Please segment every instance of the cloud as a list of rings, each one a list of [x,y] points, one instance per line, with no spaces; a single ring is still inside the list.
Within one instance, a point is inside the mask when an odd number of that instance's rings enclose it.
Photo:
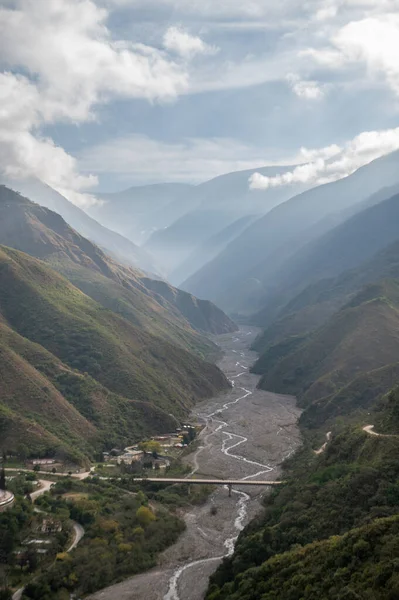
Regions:
[[[43,126],[59,122],[81,123],[94,118],[97,105],[115,97],[142,98],[152,101],[168,101],[177,97],[188,85],[187,74],[182,66],[177,64],[162,51],[142,44],[113,40],[106,24],[108,13],[90,0],[51,0],[15,0],[12,8],[0,7],[0,53],[3,69],[0,75],[0,148],[1,166],[6,175],[18,176],[34,174],[58,189],[74,192],[87,188],[96,183],[96,177],[78,175],[74,158],[41,133]]]
[[[249,178],[249,188],[255,190],[265,190],[270,188],[290,185],[296,183],[305,183],[315,185],[319,185],[333,181],[349,175],[362,166],[386,154],[399,149],[399,128],[389,130],[364,132],[354,138],[341,147],[335,145],[315,150],[301,149],[297,157],[298,162],[311,159],[311,161],[299,165],[293,170],[274,177],[266,177],[257,172]]]
[[[319,100],[323,98],[325,94],[325,88],[321,86],[318,82],[310,80],[301,80],[300,75],[289,73],[286,78],[293,92],[300,98],[308,100]]]
[[[218,47],[210,45],[204,42],[200,37],[191,35],[186,31],[179,27],[173,26],[166,31],[163,40],[163,45],[168,50],[176,53],[184,58],[189,59],[193,58],[196,55],[211,55],[215,54],[219,51]]]
[[[399,95],[399,14],[388,14],[380,16],[367,18],[357,22],[353,22],[348,24],[340,30],[333,40],[334,45],[342,52],[346,63],[364,63],[374,77],[383,76],[394,91]]]
[[[399,15],[395,13],[385,13],[369,16],[365,18],[347,23],[331,35],[330,46],[318,48],[309,48],[300,53],[304,57],[312,58],[316,62],[331,69],[341,69],[346,67],[363,66],[368,70],[369,75],[377,81],[384,79],[395,93],[399,96],[399,63],[398,59],[399,53]],[[393,0],[391,4],[387,2],[384,6],[398,9],[399,3]],[[383,5],[378,3],[378,10],[382,9]]]

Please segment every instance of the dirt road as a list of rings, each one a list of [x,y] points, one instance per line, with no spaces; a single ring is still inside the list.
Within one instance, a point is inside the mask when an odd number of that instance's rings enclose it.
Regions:
[[[249,373],[249,368],[256,359],[256,355],[248,349],[257,333],[254,328],[242,328],[238,333],[219,336],[215,339],[226,353],[219,365],[232,382],[233,387],[229,392],[198,405],[194,417],[207,423],[200,438],[200,447],[185,459],[192,467],[192,476],[241,479],[248,480],[252,478],[276,480],[280,475],[278,465],[296,449],[300,442],[299,432],[296,424],[300,413],[293,398],[262,391],[256,388],[259,377]],[[247,487],[242,490],[238,485],[229,499],[227,490],[222,487],[217,488],[203,507],[194,507],[185,516],[187,528],[175,545],[164,552],[156,569],[135,577],[90,596],[91,600],[197,600],[202,600],[207,587],[209,577],[219,563],[222,557],[232,553],[237,536],[246,524],[260,509],[260,501],[263,494],[267,493],[263,488]]]

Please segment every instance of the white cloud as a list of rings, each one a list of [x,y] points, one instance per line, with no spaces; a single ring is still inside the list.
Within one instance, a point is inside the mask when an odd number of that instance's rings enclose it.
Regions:
[[[302,80],[297,74],[289,73],[286,78],[293,92],[300,98],[308,100],[319,100],[323,98],[325,94],[325,89],[318,82],[311,80]]]
[[[106,25],[107,12],[90,0],[50,0],[15,0],[12,8],[0,7],[0,55],[4,70],[0,75],[0,145],[1,167],[7,175],[36,175],[58,189],[71,190],[70,196],[77,197],[74,193],[96,183],[96,177],[80,176],[76,169],[76,161],[61,148],[40,133],[41,126],[62,121],[78,123],[95,118],[95,109],[98,104],[114,97],[144,98],[150,100],[171,100],[187,88],[188,80],[186,71],[161,51],[144,45],[113,41]],[[14,72],[23,69],[24,75]]]
[[[301,52],[302,57],[311,58],[321,65],[335,69],[341,69],[347,66],[365,66],[373,79],[377,80],[384,79],[395,93],[399,95],[399,14],[382,12],[382,14],[373,14],[362,19],[348,22],[332,34],[330,41],[330,46],[318,48],[309,48]],[[393,1],[390,7],[389,2],[385,3],[385,7],[399,8],[399,2]],[[383,4],[377,3],[378,11],[383,8]]]
[[[351,63],[363,62],[374,76],[378,77],[383,76],[394,91],[399,95],[399,14],[387,14],[376,17],[370,17],[357,22],[352,22],[343,27],[333,39],[333,43],[342,53],[346,62]]]
[[[399,149],[399,128],[388,130],[364,132],[354,138],[341,147],[335,145],[317,150],[309,150],[303,147],[298,154],[297,161],[312,160],[299,165],[293,170],[274,177],[266,177],[257,172],[249,178],[249,189],[257,190],[290,185],[294,183],[308,183],[314,185],[318,185],[333,181],[349,175],[362,166],[386,154]]]
[[[166,31],[163,40],[163,45],[168,50],[174,52],[187,59],[191,59],[196,55],[211,55],[215,54],[220,50],[215,46],[209,45],[203,41],[200,37],[191,35],[186,31],[180,27],[172,26]]]

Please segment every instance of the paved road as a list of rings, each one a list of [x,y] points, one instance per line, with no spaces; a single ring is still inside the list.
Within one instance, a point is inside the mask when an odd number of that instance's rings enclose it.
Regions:
[[[68,553],[75,549],[85,534],[85,530],[84,529],[79,523],[75,522],[73,522],[74,535],[74,539],[72,543],[66,551]]]
[[[35,500],[46,492],[50,490],[51,486],[54,482],[53,481],[45,480],[39,480],[40,488],[30,494],[32,501],[34,502]]]

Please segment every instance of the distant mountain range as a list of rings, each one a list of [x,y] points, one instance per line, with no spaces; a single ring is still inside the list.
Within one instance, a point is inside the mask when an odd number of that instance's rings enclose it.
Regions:
[[[387,599],[399,596],[396,575],[399,498],[399,220],[398,152],[366,167],[337,185],[320,187],[294,199],[300,202],[310,196],[327,201],[335,189],[337,204],[347,209],[333,215],[326,215],[303,234],[305,225],[298,214],[298,223],[302,238],[296,238],[293,220],[290,239],[283,228],[282,237],[291,242],[291,255],[279,261],[279,253],[267,255],[274,264],[270,269],[264,262],[258,266],[260,292],[256,298],[262,309],[248,318],[265,328],[252,347],[260,355],[252,370],[261,376],[259,387],[270,392],[296,395],[303,410],[300,420],[303,446],[284,462],[284,485],[264,498],[265,509],[240,535],[233,555],[225,560],[211,577],[207,600],[275,599],[280,598]],[[230,290],[233,302],[244,308],[245,298],[236,284]],[[286,216],[294,208],[291,200],[285,204]],[[244,232],[247,243],[252,226]]]
[[[357,205],[360,211],[363,207],[362,202],[382,188],[399,184],[399,171],[398,166],[399,152],[395,152],[375,161],[358,170],[350,176],[332,183],[314,188],[294,197],[278,206],[246,229],[236,238],[214,259],[185,281],[182,288],[198,296],[210,299],[231,313],[247,314],[261,308],[261,300],[273,289],[275,280],[287,260],[295,256],[297,252],[307,244],[334,227],[340,219],[339,213],[353,208]]]
[[[115,194],[98,194],[98,198],[106,202],[88,208],[89,213],[101,222],[108,225],[138,243],[142,243],[145,249],[152,254],[168,276],[174,271],[172,278],[173,283],[180,283],[181,276],[193,273],[197,263],[190,269],[188,260],[191,253],[201,254],[201,247],[208,245],[208,240],[235,222],[250,215],[263,215],[275,206],[306,188],[304,184],[265,190],[249,190],[249,178],[256,171],[264,175],[273,176],[290,170],[294,167],[268,167],[225,174],[197,186],[186,186],[179,184],[165,184],[132,188]],[[185,262],[180,274],[178,269]]]
[[[278,314],[286,315],[292,312],[298,305],[294,298],[302,292],[305,297],[314,292],[306,290],[314,282],[319,282],[323,279],[336,276],[345,271],[359,266],[388,245],[398,239],[399,199],[399,194],[389,197],[393,191],[390,187],[378,196],[379,203],[363,210],[305,246],[283,264],[273,279],[273,284],[268,287],[272,292],[262,299],[263,309],[251,319],[263,327]],[[325,294],[325,298],[331,303],[336,294]],[[385,195],[389,195],[385,201],[380,200]],[[354,285],[357,278],[352,279]],[[354,277],[348,274],[348,279]],[[341,281],[338,285],[344,285]]]
[[[132,187],[126,190],[114,193],[99,193],[95,196],[101,201],[88,209],[91,216],[140,245],[146,241],[154,231],[166,228],[183,215],[193,209],[198,204],[193,194],[194,186],[186,184],[175,184],[171,183]]]

